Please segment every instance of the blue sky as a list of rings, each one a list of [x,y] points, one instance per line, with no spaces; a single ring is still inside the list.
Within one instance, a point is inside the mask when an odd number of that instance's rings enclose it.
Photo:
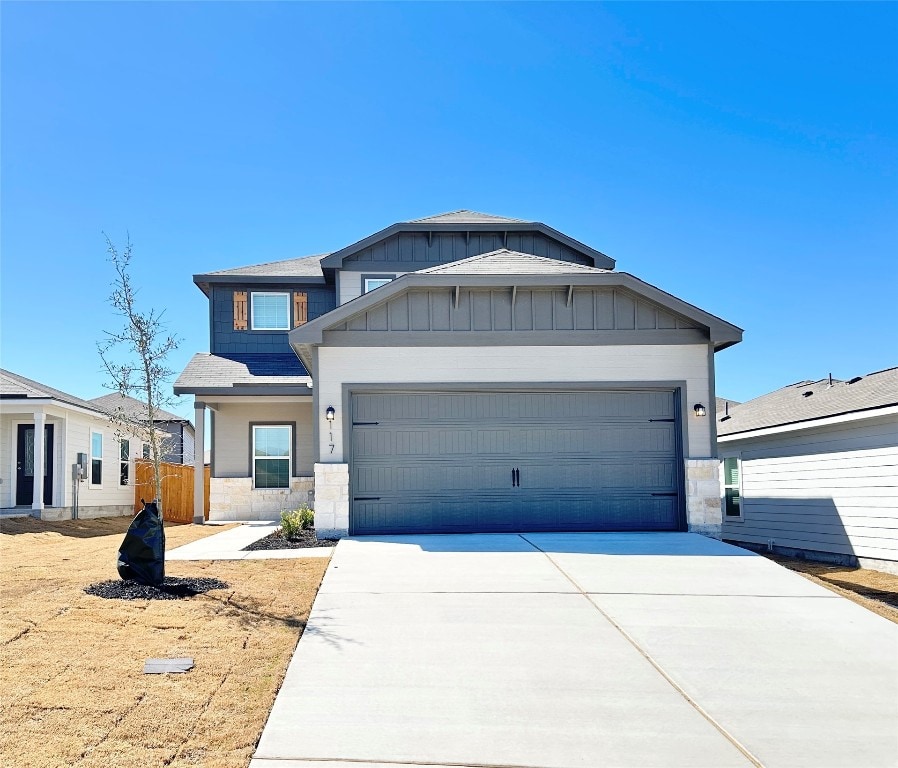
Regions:
[[[130,231],[143,300],[160,308],[183,341],[171,364],[180,371],[194,352],[209,350],[206,300],[190,279],[194,273],[335,250],[396,221],[462,208],[542,221],[616,258],[619,267],[745,329],[745,341],[717,355],[718,393],[742,401],[803,378],[848,377],[898,365],[898,3],[577,4],[51,3],[2,3],[2,199],[0,283],[1,366],[86,398],[106,393],[95,342],[118,323],[106,301],[113,272],[105,259],[104,230],[120,245]],[[193,416],[188,401],[178,411]]]

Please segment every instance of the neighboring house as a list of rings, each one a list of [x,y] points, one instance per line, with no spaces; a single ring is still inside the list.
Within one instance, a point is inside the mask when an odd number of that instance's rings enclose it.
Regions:
[[[723,506],[723,537],[727,540],[784,553],[898,572],[898,367],[843,381],[829,379],[798,382],[729,409],[729,419],[718,409],[717,424]]]
[[[276,519],[280,511],[313,499],[319,534],[552,530],[692,530],[719,536],[721,525],[714,426],[714,352],[740,342],[742,330],[626,273],[614,272],[615,260],[541,223],[461,211],[393,225],[333,253],[195,275],[193,280],[209,299],[210,353],[196,354],[175,383],[175,393],[196,396],[197,456],[203,456],[203,420],[207,408],[212,420],[210,520]]]
[[[133,461],[141,455],[143,443],[132,439],[119,440],[105,412],[93,402],[81,399],[6,370],[0,370],[0,506],[5,511],[25,511],[44,520],[129,515],[134,511]],[[35,468],[43,466],[43,482],[35,482]],[[76,478],[75,465],[83,467],[80,479]],[[44,440],[35,440],[35,434],[44,433]]]
[[[187,419],[162,409],[157,409],[154,415],[156,427],[166,433],[163,444],[163,461],[179,464],[193,464],[195,435],[193,424]],[[147,405],[139,400],[114,392],[89,401],[111,415],[122,413],[135,423],[146,423]]]

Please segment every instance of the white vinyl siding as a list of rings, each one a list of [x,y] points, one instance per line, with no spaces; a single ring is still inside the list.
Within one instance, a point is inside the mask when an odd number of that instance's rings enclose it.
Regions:
[[[868,419],[781,435],[721,443],[721,454],[737,447],[741,452],[742,508],[743,522],[730,525],[724,516],[723,537],[766,546],[771,539],[775,546],[898,561],[898,418],[893,416]]]
[[[363,272],[342,270],[338,274],[338,305],[344,304],[362,295],[365,291],[362,276]],[[364,274],[378,274],[376,265],[371,265],[373,269],[366,270]],[[402,272],[390,272],[394,279],[395,279],[406,273]]]
[[[251,330],[290,330],[290,293],[263,292],[251,292]]]
[[[699,345],[539,346],[443,347],[319,347],[318,401],[323,408],[332,403],[338,410],[332,430],[320,429],[320,454],[325,461],[342,462],[345,455],[342,441],[344,412],[342,387],[344,383],[397,384],[433,383],[440,384],[496,383],[503,384],[525,383],[562,385],[567,382],[579,383],[685,382],[683,430],[686,458],[706,458],[712,455],[709,419],[692,416],[692,403],[709,403],[708,346]],[[329,435],[333,432],[334,448],[331,453]]]

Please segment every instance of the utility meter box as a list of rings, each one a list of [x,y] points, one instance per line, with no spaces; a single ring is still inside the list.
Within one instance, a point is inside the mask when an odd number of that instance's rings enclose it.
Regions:
[[[78,452],[76,456],[76,465],[79,479],[83,481],[87,478],[88,470],[88,463],[87,454]]]

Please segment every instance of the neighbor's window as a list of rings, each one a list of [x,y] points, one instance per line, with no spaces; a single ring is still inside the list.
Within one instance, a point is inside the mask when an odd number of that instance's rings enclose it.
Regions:
[[[377,277],[363,278],[363,293],[367,293],[392,281],[395,278],[392,276],[381,276]]]
[[[253,426],[253,475],[255,488],[289,488],[291,468],[292,427],[287,425]]]
[[[289,293],[253,292],[251,296],[251,330],[289,330],[290,326],[289,321],[290,317],[289,298]]]
[[[723,462],[724,474],[724,510],[726,518],[737,519],[742,517],[741,502],[741,462],[739,457],[726,457]]]
[[[151,458],[150,446],[148,443],[144,443],[142,447],[142,457],[145,461]]]
[[[122,439],[120,442],[120,485],[125,486],[129,485],[130,453],[130,441],[126,439]]]
[[[102,484],[103,448],[103,435],[99,432],[91,431],[91,456],[90,479],[90,485],[98,486]]]

